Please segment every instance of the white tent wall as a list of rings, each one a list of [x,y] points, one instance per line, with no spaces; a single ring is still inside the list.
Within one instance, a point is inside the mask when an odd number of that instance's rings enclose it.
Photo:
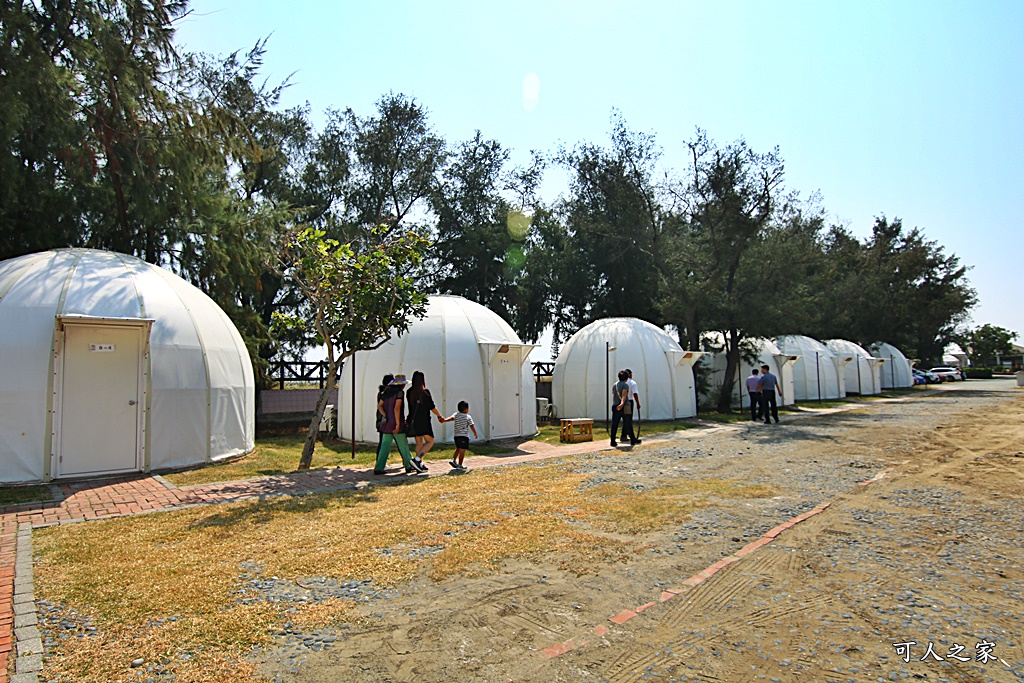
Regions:
[[[59,319],[87,323],[90,319],[121,320],[128,326],[144,325],[148,330],[148,346],[143,345],[140,433],[141,469],[164,469],[197,464],[253,450],[255,431],[255,381],[245,344],[228,318],[208,296],[169,272],[130,256],[96,250],[74,249],[47,252],[0,262],[0,482],[39,481],[59,474],[50,457],[50,449],[61,441],[47,437],[47,412],[54,409],[52,393],[59,388],[61,355]]]
[[[207,453],[211,461],[232,457],[253,450],[255,440],[255,420],[247,417],[255,415],[255,378],[243,339],[227,315],[200,291],[167,271],[153,270],[177,296],[181,306],[196,324],[190,330],[202,329],[201,346],[197,347],[189,340],[193,355],[198,350],[205,355],[209,407],[208,434],[204,434],[202,443],[208,443]],[[173,460],[181,455],[176,449],[153,447],[152,467],[173,467],[181,465]],[[162,422],[173,423],[173,413],[168,417],[158,414]],[[161,351],[178,346],[172,342],[158,347]],[[187,325],[174,326],[186,332],[191,328]],[[188,392],[190,385],[184,385],[181,390]]]
[[[886,362],[880,370],[881,385],[883,389],[902,388],[912,387],[914,383],[912,368],[912,364],[900,350],[893,345],[883,342],[876,342],[868,346],[867,351],[874,357],[884,359]]]
[[[853,359],[845,365],[845,388],[847,394],[874,395],[881,393],[882,388],[881,379],[881,366],[885,363],[885,359],[874,357],[863,348],[855,343],[845,340],[834,339],[825,342],[826,346],[835,354],[840,357],[849,357]]]
[[[61,298],[67,267],[75,260],[71,254],[53,252],[0,262],[0,483],[39,481],[44,478],[44,454],[47,448],[47,412],[51,390],[46,379],[53,374],[51,362],[55,331],[54,313]]]
[[[437,408],[446,417],[456,412],[459,401],[467,400],[479,434],[484,440],[535,435],[537,431],[534,382],[528,357],[534,345],[523,344],[512,328],[499,316],[483,306],[458,296],[431,296],[425,318],[413,321],[407,334],[391,339],[378,349],[355,353],[354,362],[346,362],[342,368],[337,400],[339,437],[351,439],[353,411],[352,367],[355,366],[355,439],[364,442],[376,442],[376,397],[380,381],[385,374],[405,374],[410,382],[414,371],[422,371]],[[454,441],[452,423],[440,424],[432,417],[435,440],[448,444]]]
[[[776,339],[775,343],[783,354],[798,355],[797,360],[792,364],[793,384],[793,398],[797,401],[810,401],[835,399],[845,397],[844,364],[824,344],[812,338],[800,335],[786,335]]]
[[[684,351],[673,337],[653,324],[634,318],[608,318],[593,322],[578,331],[562,346],[554,367],[552,381],[552,399],[559,416],[570,418],[580,417],[603,421],[609,413],[612,400],[611,389],[618,371],[630,368],[639,389],[642,419],[666,420],[697,415],[692,366],[701,357],[702,353]]]
[[[757,345],[757,359],[754,366],[742,357],[737,377],[733,378],[731,393],[733,406],[742,409],[749,409],[750,403],[744,384],[747,377],[751,375],[752,369],[767,364],[778,380],[784,396],[778,400],[778,405],[793,405],[795,401],[793,366],[798,356],[783,353],[773,341],[766,339],[754,339],[749,341]],[[711,396],[702,397],[703,401],[711,403],[722,385],[727,364],[726,352],[712,352],[711,372]],[[710,333],[713,343],[718,346],[722,345],[722,333]]]

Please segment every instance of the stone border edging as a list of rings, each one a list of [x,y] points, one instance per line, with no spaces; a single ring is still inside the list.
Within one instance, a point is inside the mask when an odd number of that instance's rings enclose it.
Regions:
[[[37,672],[42,671],[43,659],[43,650],[41,634],[38,629],[38,619],[34,597],[33,556],[32,543],[32,525],[23,522],[18,529],[14,589],[14,630],[17,652],[15,675],[10,679],[10,683],[37,683],[38,679]]]

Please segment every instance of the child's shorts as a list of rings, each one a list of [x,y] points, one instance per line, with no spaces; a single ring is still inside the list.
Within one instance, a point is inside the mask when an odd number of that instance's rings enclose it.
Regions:
[[[454,439],[455,447],[458,449],[468,449],[469,443],[469,438],[466,436],[455,436]]]

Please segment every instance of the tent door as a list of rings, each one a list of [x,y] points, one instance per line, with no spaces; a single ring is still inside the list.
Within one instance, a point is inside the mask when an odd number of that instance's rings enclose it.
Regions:
[[[490,365],[490,439],[517,436],[522,433],[521,420],[522,402],[520,397],[521,373],[520,353],[518,347],[496,354]]]
[[[141,325],[81,324],[65,324],[61,356],[58,360],[58,404],[54,415],[55,449],[54,476],[63,477],[136,471],[141,469],[140,437],[143,411],[142,361],[148,327]]]

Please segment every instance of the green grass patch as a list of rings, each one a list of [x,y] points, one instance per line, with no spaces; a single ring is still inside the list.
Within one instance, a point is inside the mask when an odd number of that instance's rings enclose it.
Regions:
[[[639,423],[634,422],[635,427],[639,426],[640,437],[696,428],[700,426],[692,422],[683,420],[649,421],[644,420]],[[539,425],[539,433],[533,440],[551,444],[560,444],[560,426],[557,422],[552,424]],[[603,420],[594,420],[593,431],[596,439],[606,436],[610,433]]]
[[[722,413],[715,411],[702,412],[697,416],[701,420],[718,423],[730,424],[750,421],[749,409],[741,412]]]
[[[35,485],[33,486],[26,486],[6,487],[0,488],[0,505],[10,505],[34,502],[46,502],[54,500],[49,486],[43,485]]]
[[[306,436],[299,434],[289,435],[259,437],[253,453],[231,461],[163,475],[167,480],[177,486],[186,486],[285,474],[296,472]],[[311,468],[349,467],[363,469],[372,468],[376,458],[376,444],[356,443],[355,458],[352,457],[351,442],[334,439],[317,442]],[[507,452],[510,447],[488,443],[471,441],[468,455],[488,455]],[[450,460],[454,453],[454,445],[437,443],[426,458],[426,462]],[[397,447],[393,446],[389,462],[401,462]],[[410,451],[414,451],[415,447],[413,439],[409,439]]]

